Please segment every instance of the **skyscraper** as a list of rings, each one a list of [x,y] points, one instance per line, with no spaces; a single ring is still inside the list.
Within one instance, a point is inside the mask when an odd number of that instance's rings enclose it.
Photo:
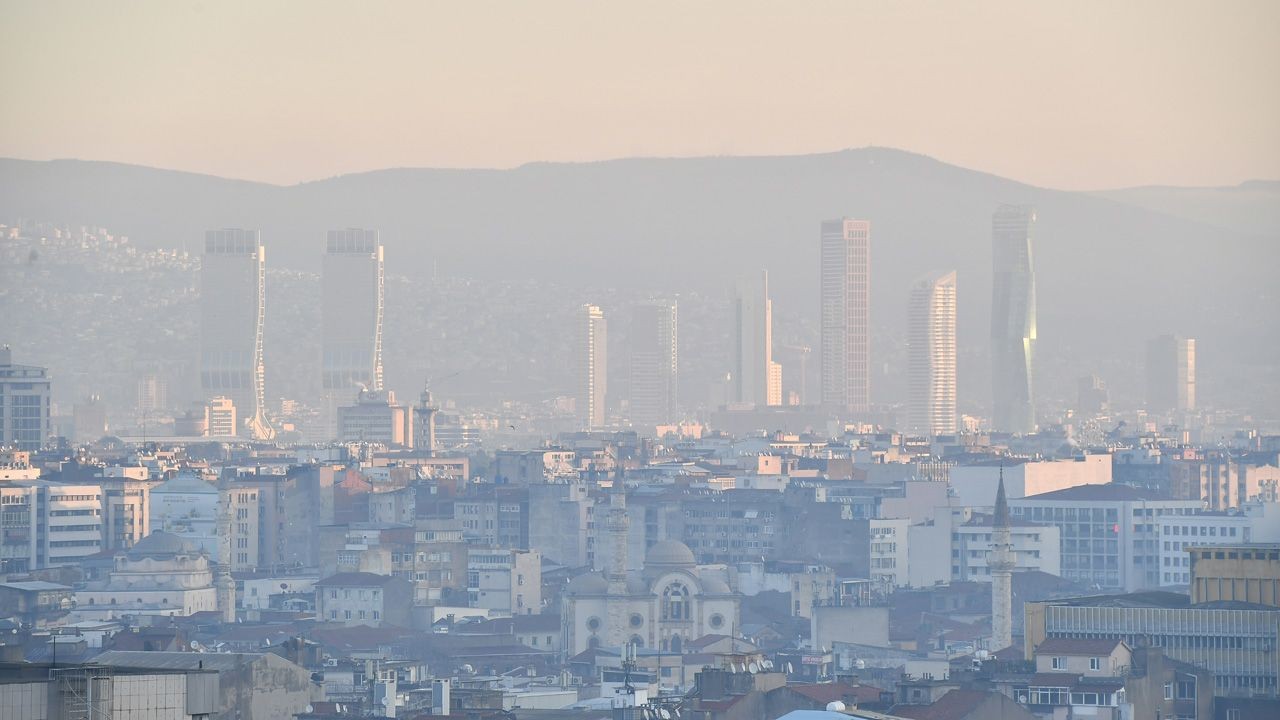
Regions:
[[[780,368],[775,369],[772,357],[772,308],[768,290],[768,272],[762,270],[758,278],[744,278],[737,283],[733,307],[734,311],[735,331],[731,374],[733,401],[763,407],[775,399],[774,405],[780,403],[781,389],[775,386],[781,375]]]
[[[382,331],[384,307],[384,250],[376,230],[346,229],[329,231],[322,270],[322,385],[326,401],[325,408],[330,438],[335,436],[336,408],[353,404],[361,390],[381,391],[383,382],[382,349]]]
[[[206,401],[218,395],[230,398],[244,422],[249,435],[256,439],[271,439],[275,434],[265,416],[263,334],[265,315],[265,251],[257,230],[224,229],[207,231],[202,267],[201,340],[201,385]]]
[[[1182,412],[1194,410],[1196,405],[1196,348],[1194,339],[1170,335],[1165,335],[1148,340],[1146,356],[1147,406],[1150,411],[1161,413],[1166,412]]]
[[[956,433],[956,403],[957,385],[956,362],[956,330],[957,296],[955,271],[928,274],[917,280],[911,287],[908,311],[908,380],[909,386],[908,425],[911,430],[931,435]]]
[[[993,404],[993,429],[1026,434],[1035,430],[1033,363],[1036,338],[1036,300],[1032,245],[1032,228],[1037,216],[1030,206],[1001,205],[993,215],[993,287],[991,337]]]
[[[639,304],[633,309],[631,363],[630,367],[631,419],[636,425],[649,426],[672,422],[677,419],[677,304],[673,301],[654,301]]]
[[[870,404],[870,327],[869,316],[870,294],[870,223],[866,220],[843,219],[822,221],[820,258],[821,368],[821,397],[823,405],[844,411],[867,412]]]
[[[584,304],[578,314],[576,324],[577,387],[576,402],[577,411],[582,424],[589,428],[602,427],[605,422],[607,383],[607,324],[604,314],[597,305]]]

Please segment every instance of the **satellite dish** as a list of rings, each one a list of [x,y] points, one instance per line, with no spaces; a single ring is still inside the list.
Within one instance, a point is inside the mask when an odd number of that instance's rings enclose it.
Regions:
[[[753,661],[749,663],[748,668],[749,672],[753,674],[757,673],[761,670],[756,662]]]
[[[787,672],[788,674],[792,674],[794,672],[793,667],[791,662],[787,662],[786,667]]]
[[[845,704],[840,701],[834,701],[826,704],[826,710],[829,712],[843,712],[846,708]]]
[[[862,659],[857,659],[855,662],[855,669],[866,669],[866,661]]]
[[[663,720],[671,720],[671,714],[668,710],[664,708],[659,708],[659,714]]]
[[[307,706],[306,704],[304,711],[309,714],[314,712],[314,709],[312,705],[308,704]]]

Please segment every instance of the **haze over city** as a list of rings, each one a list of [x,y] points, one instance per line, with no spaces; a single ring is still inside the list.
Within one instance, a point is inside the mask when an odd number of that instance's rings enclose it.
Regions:
[[[1235,720],[1280,717],[1280,140],[1280,5],[1272,2],[712,2],[693,3],[2,2],[0,57],[0,632],[0,716],[27,720],[269,717],[295,719],[1061,720],[1065,718]]]

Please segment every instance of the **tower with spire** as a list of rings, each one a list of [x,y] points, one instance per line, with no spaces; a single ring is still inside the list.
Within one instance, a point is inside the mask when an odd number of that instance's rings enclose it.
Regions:
[[[988,564],[992,587],[992,634],[991,651],[999,651],[1012,645],[1012,583],[1011,578],[1016,562],[1012,546],[1008,507],[1003,479],[1003,465],[1001,465],[993,519],[992,539],[988,559]]]
[[[621,470],[619,471],[608,494],[609,503],[605,521],[605,530],[610,543],[609,554],[604,565],[603,574],[607,584],[607,592],[613,598],[624,598],[628,593],[627,579],[629,520],[626,504],[626,492]],[[626,605],[622,602],[613,602],[608,605],[604,638],[607,645],[620,646],[626,642]]]
[[[219,488],[217,534],[219,553],[218,562],[214,571],[215,599],[221,621],[226,624],[233,624],[236,619],[235,584],[231,573],[232,563],[232,489],[226,479],[220,479],[218,483]]]
[[[428,384],[420,395],[420,403],[414,408],[416,436],[414,438],[414,449],[434,458],[436,441],[436,417],[440,409],[433,401],[433,397]]]

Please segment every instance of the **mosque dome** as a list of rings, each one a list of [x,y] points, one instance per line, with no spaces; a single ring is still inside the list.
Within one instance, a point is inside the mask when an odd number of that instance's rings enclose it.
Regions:
[[[571,580],[566,588],[566,593],[572,595],[587,595],[606,594],[608,591],[608,583],[599,573],[591,572],[578,575]]]
[[[700,579],[702,590],[704,594],[730,594],[733,590],[723,581],[714,577],[705,577]]]
[[[155,531],[138,542],[126,552],[130,558],[155,557],[163,557],[179,555],[194,554],[198,552],[193,544],[172,533],[164,531]]]
[[[646,567],[651,566],[678,566],[691,567],[696,564],[694,555],[690,548],[683,543],[675,540],[663,540],[653,545],[646,554],[645,563]]]

